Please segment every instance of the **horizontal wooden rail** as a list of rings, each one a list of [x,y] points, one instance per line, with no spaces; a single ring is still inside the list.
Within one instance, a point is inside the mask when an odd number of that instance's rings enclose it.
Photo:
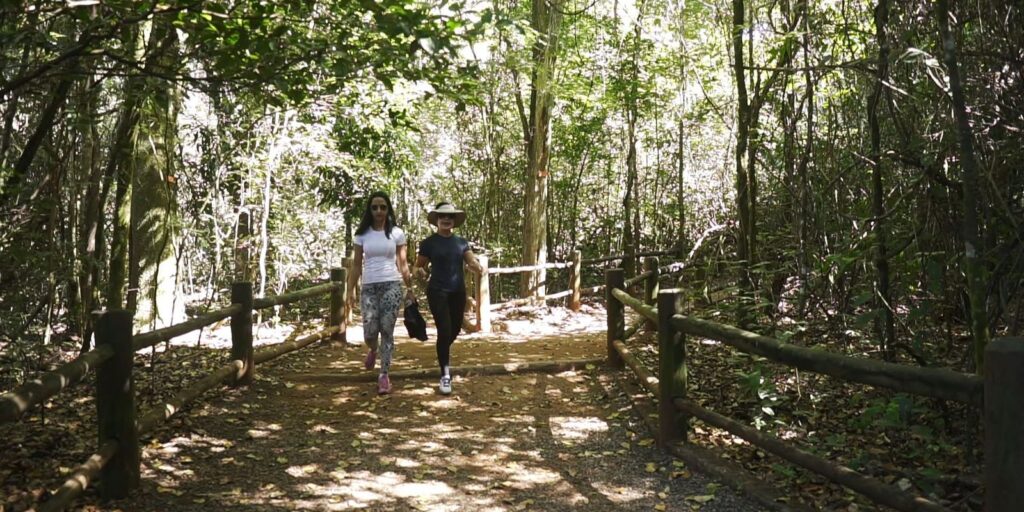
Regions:
[[[492,311],[510,307],[515,307],[529,304],[540,299],[528,298],[515,299],[505,302],[490,305],[490,310]],[[546,295],[541,298],[545,301],[554,300],[570,296],[573,290],[565,290],[563,291]]]
[[[640,257],[669,255],[678,254],[679,250],[660,250],[656,251],[651,251],[638,253],[631,255],[627,254],[613,255],[596,258],[583,259],[582,263],[587,264],[600,263],[623,259],[629,257],[639,258]]]
[[[333,326],[302,338],[273,345],[267,346],[254,353],[254,363],[261,364],[268,361],[288,353],[302,348],[318,340],[324,339],[341,330],[340,326]]]
[[[38,512],[60,512],[66,510],[74,499],[78,497],[98,475],[103,467],[112,459],[118,449],[118,442],[114,440],[107,440],[103,445],[70,475],[54,495],[38,508]]]
[[[213,311],[184,322],[148,332],[134,335],[132,340],[133,350],[137,351],[188,333],[227,318],[241,311],[241,305],[235,303],[229,307]]]
[[[614,340],[613,345],[627,366],[634,372],[643,388],[657,398],[660,398],[659,379],[639,361],[639,360],[626,346],[621,340]]]
[[[627,328],[624,332],[623,341],[628,340],[638,332],[639,330],[646,322],[645,318],[642,318],[638,321],[634,322],[634,324]]]
[[[685,265],[680,262],[673,262],[658,268],[658,274],[662,276],[681,272],[685,269]],[[641,282],[651,277],[654,273],[653,271],[648,271],[637,275],[630,279],[628,279],[624,282],[624,286],[628,288],[633,285]]]
[[[573,262],[551,262],[549,263],[532,265],[513,267],[497,267],[488,269],[488,274],[509,274],[534,271],[542,269],[550,269],[567,268],[571,266]]]
[[[836,464],[789,445],[784,441],[746,426],[729,418],[708,410],[688,400],[676,398],[671,402],[677,409],[716,427],[721,428],[763,449],[771,452],[791,462],[821,475],[833,481],[856,491],[870,498],[874,501],[901,511],[910,512],[924,511],[931,512],[948,512],[947,508],[927,499],[909,494],[876,479],[865,476],[847,467]]]
[[[920,395],[971,404],[978,406],[983,405],[984,383],[981,377],[959,373],[948,369],[910,367],[903,365],[858,358],[782,343],[772,338],[734,327],[682,315],[674,315],[672,321],[674,326],[684,332],[723,342],[741,351],[762,356],[775,361],[804,370],[852,381]]]
[[[611,293],[620,301],[625,305],[628,306],[646,318],[653,321],[657,322],[657,309],[651,306],[645,304],[638,299],[631,296],[621,289],[614,288]]]
[[[331,282],[285,294],[255,299],[253,301],[253,310],[264,309],[278,305],[288,304],[309,298],[328,294],[336,288],[342,288],[346,284],[338,282]]]
[[[641,282],[651,277],[655,273],[652,271],[648,271],[639,274],[629,279],[625,280],[624,285],[627,288]]]
[[[79,381],[101,363],[112,357],[114,350],[108,346],[102,346],[86,353],[52,371],[45,373],[38,378],[25,383],[13,390],[0,396],[0,424],[13,422],[19,419],[28,409],[45,401]]]
[[[212,373],[201,379],[163,403],[152,408],[142,416],[137,425],[140,436],[150,432],[182,409],[187,404],[205,392],[233,379],[244,369],[243,361],[235,360],[219,368]]]

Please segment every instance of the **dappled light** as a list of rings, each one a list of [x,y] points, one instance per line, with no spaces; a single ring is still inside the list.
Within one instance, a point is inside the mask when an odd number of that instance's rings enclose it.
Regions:
[[[332,382],[332,374],[363,374],[362,349],[352,343],[299,352],[262,366],[252,386],[198,403],[184,414],[175,415],[143,448],[142,487],[136,494],[113,505],[130,510],[205,509],[245,507],[257,510],[452,510],[511,511],[588,506],[621,507],[644,503],[647,509],[666,500],[658,494],[667,487],[697,483],[647,469],[648,460],[663,468],[667,464],[636,419],[626,414],[628,395],[615,391],[603,368],[595,365],[560,372],[486,375],[459,372],[459,365],[469,361],[506,361],[508,369],[558,353],[567,358],[585,358],[604,350],[599,337],[566,335],[517,340],[476,335],[455,345],[454,394],[439,395],[435,378],[394,379],[393,393],[378,396],[371,382]],[[393,369],[429,367],[434,357],[432,345],[400,337]],[[722,495],[722,504],[738,498]]]
[[[857,512],[884,506],[902,512],[1018,512],[1024,492],[1024,189],[1024,14],[1020,0],[981,2],[941,0],[334,0],[296,1],[39,0],[6,2],[0,17],[0,491],[0,512],[292,511],[307,510],[547,512],[633,510],[709,512],[786,508]]]

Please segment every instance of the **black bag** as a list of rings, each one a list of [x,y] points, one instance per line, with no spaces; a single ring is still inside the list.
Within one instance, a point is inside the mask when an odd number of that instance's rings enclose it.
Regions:
[[[407,330],[409,337],[417,339],[421,341],[428,341],[426,329],[426,322],[419,310],[417,301],[413,300],[408,302],[404,309],[404,324]]]

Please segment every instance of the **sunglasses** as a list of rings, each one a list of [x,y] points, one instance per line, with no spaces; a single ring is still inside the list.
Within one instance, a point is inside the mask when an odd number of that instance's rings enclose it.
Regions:
[[[374,211],[386,211],[387,209],[387,205],[386,205],[374,204],[376,205],[371,205],[371,210]]]
[[[445,219],[452,220],[456,219],[454,214],[442,213],[444,214],[439,214],[437,215],[438,219]]]

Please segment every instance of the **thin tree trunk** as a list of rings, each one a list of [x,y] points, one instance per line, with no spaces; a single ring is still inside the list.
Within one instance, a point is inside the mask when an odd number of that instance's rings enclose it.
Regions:
[[[133,159],[140,97],[144,82],[137,74],[127,77],[124,86],[124,102],[121,108],[104,174],[103,191],[100,196],[99,205],[101,213],[112,182],[115,186],[112,226],[110,237],[109,269],[107,275],[106,305],[108,309],[125,308],[124,291],[126,281],[130,226],[130,195],[134,169]],[[147,22],[141,27],[125,35],[126,43],[132,46],[134,57],[138,60],[143,58],[145,46],[144,36],[151,22]],[[105,232],[102,212],[97,220],[97,247],[102,251],[104,246],[103,239]]]
[[[809,267],[808,241],[809,233],[808,227],[809,223],[807,218],[810,213],[808,202],[810,197],[808,177],[808,167],[813,156],[814,138],[814,107],[815,103],[814,84],[810,61],[810,0],[803,0],[804,16],[803,44],[804,50],[803,58],[805,70],[806,104],[807,112],[804,151],[798,167],[798,199],[799,203],[798,218],[798,252],[799,284],[801,288],[798,301],[798,314],[802,316],[805,310],[807,291],[809,287],[808,279],[810,274]]]
[[[99,95],[94,90],[97,77],[91,76],[87,84],[83,87],[82,116],[83,121],[79,128],[83,134],[83,140],[81,174],[86,178],[86,185],[80,208],[80,220],[78,224],[77,253],[78,294],[80,298],[80,310],[77,314],[82,342],[81,349],[83,354],[90,349],[93,329],[91,312],[97,306],[96,285],[97,269],[100,265],[97,252],[98,228],[103,213],[100,198],[101,183],[104,168],[100,164],[99,136],[97,115]]]
[[[636,246],[633,234],[633,215],[634,211],[633,196],[637,177],[636,156],[635,111],[632,107],[627,111],[627,133],[628,143],[626,163],[626,181],[623,202],[624,221],[622,235],[624,257],[622,263],[626,276],[632,276],[636,274],[635,260]]]
[[[979,182],[979,173],[974,153],[972,134],[967,111],[957,54],[956,41],[950,30],[948,0],[937,0],[936,7],[945,61],[949,75],[949,86],[959,146],[962,171],[963,207],[963,218],[962,227],[965,246],[964,267],[970,304],[974,359],[977,373],[982,374],[984,369],[984,351],[989,339],[986,288],[986,271],[981,260],[985,253],[978,212],[980,191]]]
[[[678,123],[677,199],[678,207],[676,245],[680,259],[685,257],[686,251],[684,240],[686,233],[686,201],[685,184],[687,149],[688,141],[685,129],[685,117],[687,113],[687,88],[688,82],[687,78],[686,27],[686,0],[679,0],[678,4],[679,14],[679,34],[680,44],[679,65],[679,75],[682,101],[680,107]]]
[[[749,107],[744,66],[743,40],[745,9],[744,0],[733,0],[733,48],[734,70],[737,92],[737,129],[735,153],[735,177],[737,212],[739,232],[737,238],[737,255],[740,265],[739,283],[743,293],[749,294],[753,289],[750,277],[750,261],[749,238],[751,232],[749,224],[750,220],[750,201],[747,171],[744,166],[744,161],[747,151],[749,132]],[[746,304],[740,304],[738,319],[741,326],[747,324]]]
[[[894,356],[893,349],[895,341],[895,325],[890,287],[889,261],[887,251],[887,234],[885,222],[885,214],[881,139],[878,112],[884,84],[887,78],[889,47],[886,33],[888,21],[888,0],[879,0],[875,9],[875,17],[876,37],[879,48],[874,89],[869,99],[868,112],[868,121],[871,143],[872,197],[873,231],[875,238],[875,252],[876,286],[874,297],[876,331],[884,359],[891,362]]]
[[[73,81],[72,77],[65,77],[60,80],[53,92],[47,105],[40,116],[35,129],[26,144],[19,158],[15,163],[10,175],[3,185],[2,194],[0,194],[0,205],[7,205],[19,197],[22,182],[44,141],[56,124],[56,119],[66,103]]]

